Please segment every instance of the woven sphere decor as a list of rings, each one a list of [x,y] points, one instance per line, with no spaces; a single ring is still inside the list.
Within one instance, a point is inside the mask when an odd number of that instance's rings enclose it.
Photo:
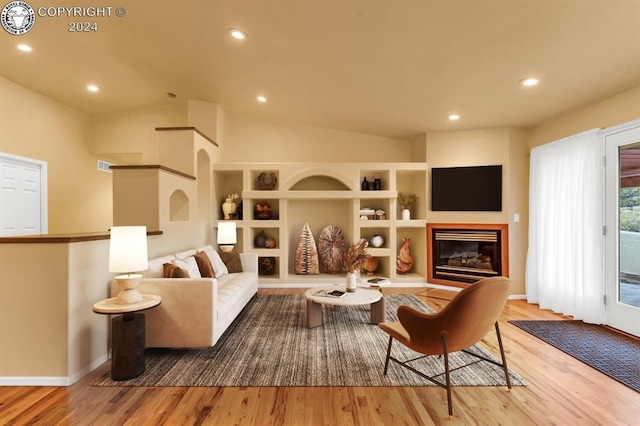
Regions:
[[[342,272],[345,267],[345,257],[347,250],[345,238],[343,233],[339,227],[332,225],[327,225],[321,232],[318,243],[318,250],[321,269],[325,272],[331,274],[337,274]]]

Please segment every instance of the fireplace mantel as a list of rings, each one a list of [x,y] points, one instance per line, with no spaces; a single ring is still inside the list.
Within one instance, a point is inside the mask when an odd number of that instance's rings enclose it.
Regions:
[[[428,271],[427,282],[435,284],[441,284],[459,287],[467,287],[483,277],[498,276],[509,276],[508,247],[508,224],[434,223],[427,223],[427,261]],[[448,253],[459,243],[459,249],[454,249],[455,253]]]

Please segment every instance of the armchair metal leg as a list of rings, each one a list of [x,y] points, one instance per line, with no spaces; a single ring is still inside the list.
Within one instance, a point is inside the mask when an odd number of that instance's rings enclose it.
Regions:
[[[502,360],[502,364],[504,371],[508,389],[511,390],[511,385],[510,378],[508,370],[507,363],[500,332],[498,323],[496,320],[495,327],[496,332]]]
[[[447,337],[447,333],[443,331],[442,335],[442,340],[444,356],[445,369],[446,385],[447,395],[448,409],[449,419],[451,420],[453,419],[452,402],[451,390],[450,375],[448,354]]]
[[[393,339],[394,338],[390,336],[387,352],[384,370],[383,374],[385,375],[387,374],[390,357],[391,350]]]

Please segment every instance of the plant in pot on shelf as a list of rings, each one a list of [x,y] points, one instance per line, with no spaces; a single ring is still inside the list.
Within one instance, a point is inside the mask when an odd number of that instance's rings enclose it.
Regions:
[[[345,259],[345,263],[348,271],[346,279],[346,290],[353,293],[356,289],[357,279],[357,274],[363,267],[370,256],[367,252],[368,243],[367,239],[360,239],[359,241],[352,243],[347,252]]]
[[[224,214],[224,219],[227,220],[232,219],[232,215],[236,214],[237,209],[237,205],[235,200],[239,199],[239,193],[233,193],[228,195],[222,205],[222,210]]]
[[[411,209],[419,197],[415,194],[409,193],[404,193],[402,192],[398,194],[398,202],[402,211],[401,216],[402,220],[410,220],[411,216]]]

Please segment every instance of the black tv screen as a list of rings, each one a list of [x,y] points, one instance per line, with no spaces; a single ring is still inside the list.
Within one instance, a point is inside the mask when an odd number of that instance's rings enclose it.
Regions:
[[[502,211],[502,165],[497,165],[484,166],[437,168],[431,168],[431,211]]]

